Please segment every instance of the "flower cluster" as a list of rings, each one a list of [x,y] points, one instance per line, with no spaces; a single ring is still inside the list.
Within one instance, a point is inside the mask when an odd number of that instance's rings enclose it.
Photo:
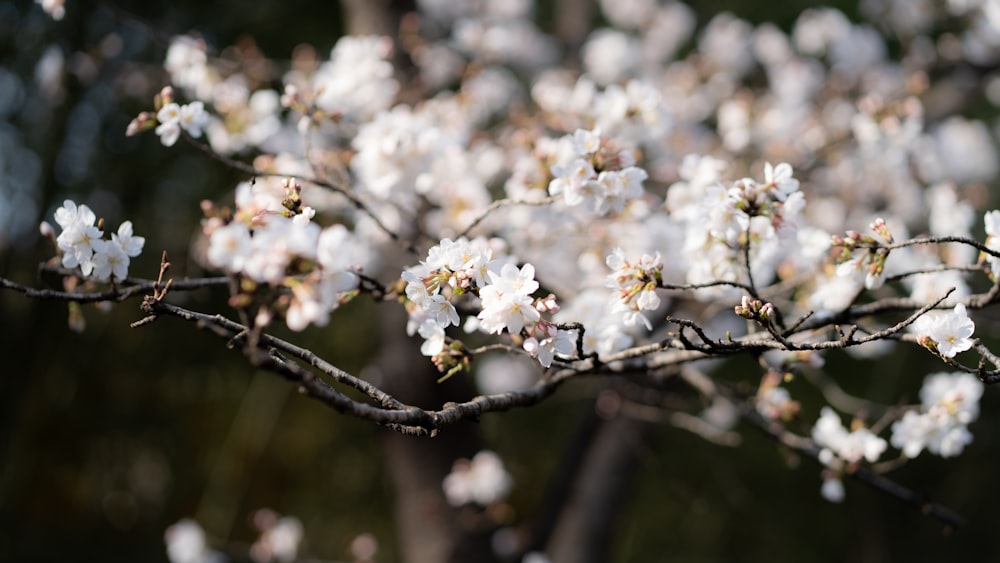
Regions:
[[[255,511],[251,517],[254,526],[258,531],[260,535],[250,548],[249,557],[256,563],[269,563],[273,562],[288,563],[298,560],[300,545],[303,540],[304,531],[302,521],[294,516],[282,516],[267,507]]]
[[[582,339],[582,350],[585,355],[595,353],[602,355],[614,353],[625,349],[635,341],[628,331],[630,327],[626,323],[626,317],[632,314],[627,310],[623,311],[615,291],[596,287],[584,291],[571,301],[569,306],[562,308],[554,316],[554,320],[561,322],[577,322],[586,327]]]
[[[745,238],[749,229],[751,236],[755,230],[762,234],[760,225],[755,229],[753,222],[766,222],[769,229],[775,236],[783,230],[794,230],[796,217],[804,206],[804,195],[799,190],[799,182],[792,177],[793,171],[789,164],[782,163],[775,167],[766,162],[764,171],[766,179],[761,183],[752,178],[739,179],[723,192],[716,192],[718,198],[717,205],[709,210],[710,231],[715,238],[726,241],[730,245],[745,245],[751,242]]]
[[[887,447],[887,442],[866,428],[859,425],[850,431],[843,427],[839,416],[830,407],[824,407],[821,411],[821,415],[812,430],[812,438],[816,445],[821,448],[819,459],[827,468],[823,473],[824,482],[821,488],[822,496],[833,503],[843,501],[844,491],[840,476],[844,468],[844,464],[855,464],[864,459],[873,464],[880,457]]]
[[[832,248],[831,252],[837,265],[836,271],[838,276],[848,278],[859,276],[864,276],[864,286],[869,289],[878,289],[884,282],[884,276],[886,261],[890,252],[874,237],[854,231],[847,231],[844,236],[834,236],[832,240]],[[882,237],[886,243],[891,243],[893,239],[884,219],[878,218],[869,226],[874,232]]]
[[[166,529],[164,535],[164,540],[166,544],[168,560],[172,563],[221,563],[227,560],[223,554],[210,548],[204,530],[196,521],[189,519],[184,519],[173,524]]]
[[[984,225],[987,236],[985,243],[990,250],[1000,252],[1000,210],[991,210],[984,215]],[[1000,275],[1000,258],[983,253],[981,259],[985,260],[990,266],[990,271],[991,275],[994,280]]]
[[[798,404],[791,400],[789,392],[786,388],[775,385],[771,386],[761,386],[758,391],[755,404],[756,410],[763,416],[772,420],[789,420],[798,410]]]
[[[656,291],[662,281],[663,264],[659,253],[653,255],[643,254],[637,263],[633,264],[628,261],[624,252],[620,248],[616,248],[606,257],[606,264],[613,272],[607,276],[606,286],[618,290],[614,303],[616,307],[625,313],[625,323],[632,326],[637,321],[643,322],[647,329],[653,328],[650,322],[640,311],[654,311],[660,306],[661,301]]]
[[[487,284],[487,274],[490,268],[508,261],[509,257],[500,255],[500,249],[493,246],[488,240],[481,238],[472,241],[462,238],[455,241],[446,238],[429,250],[427,259],[403,272],[402,277],[406,284],[405,292],[409,305],[409,319],[406,331],[411,335],[417,332],[426,340],[421,349],[426,356],[436,356],[444,350],[445,328],[460,323],[459,314],[450,300],[475,291]]]
[[[339,39],[331,52],[330,59],[319,67],[312,80],[311,90],[315,92],[315,105],[330,114],[346,115],[359,120],[364,120],[391,106],[399,87],[394,77],[394,70],[390,61],[393,43],[390,37],[367,36],[361,37],[347,36]]]
[[[696,15],[681,2],[599,2],[607,26],[580,40],[581,71],[555,67],[555,42],[534,25],[532,2],[422,0],[418,27],[409,19],[398,44],[420,71],[419,85],[404,90],[393,75],[393,37],[342,37],[324,62],[308,49],[297,50],[282,77],[284,97],[258,74],[209,56],[206,43],[185,37],[172,41],[164,67],[189,104],[178,104],[169,86],[129,127],[128,134],[154,130],[165,146],[185,135],[208,137],[213,151],[228,154],[253,145],[264,153],[253,162],[259,181],[238,186],[235,212],[207,207],[205,262],[238,280],[231,303],[281,313],[292,330],[328,323],[331,311],[359,290],[361,264],[382,253],[374,246],[387,238],[434,246],[388,295],[405,293],[409,333],[423,337],[421,350],[441,368],[468,367],[478,354],[508,345],[471,348],[445,334],[454,326],[499,337],[543,365],[636,348],[620,356],[657,366],[677,361],[669,347],[690,344],[672,337],[653,345],[649,317],[670,290],[672,310],[709,332],[760,331],[749,319],[770,330],[774,347],[830,334],[830,319],[852,324],[863,288],[880,289],[877,299],[909,295],[913,302],[932,303],[952,287],[951,304],[971,293],[975,244],[899,243],[908,231],[971,239],[974,206],[958,197],[997,174],[998,164],[986,124],[955,116],[925,131],[924,115],[946,115],[927,89],[937,60],[918,48],[941,43],[949,61],[964,54],[987,69],[999,61],[988,41],[1000,18],[980,18],[984,26],[954,33],[953,41],[891,42],[908,63],[896,65],[874,27],[855,23],[835,9],[811,9],[795,22],[790,33],[723,13],[694,35]],[[925,385],[924,404],[895,423],[892,443],[911,457],[923,450],[954,456],[970,439],[966,426],[976,415],[974,383],[935,377]],[[143,242],[125,222],[108,242],[90,210],[66,205],[56,216],[63,264],[98,279],[122,279]],[[847,430],[827,407],[811,432],[826,467],[823,495],[841,499],[840,474],[881,455],[887,442],[859,425]],[[921,344],[948,361],[974,345],[975,326],[962,304],[949,312],[927,312],[910,327]],[[792,365],[823,362],[818,352],[775,357],[765,353],[767,374],[750,403],[770,422],[796,419],[800,406],[780,383]],[[275,192],[264,187],[279,172],[315,178],[314,184],[333,185],[327,207],[317,198],[304,207],[294,181]],[[980,258],[995,280],[1000,272],[1000,210],[984,216],[987,250]],[[851,354],[873,354],[914,339],[890,337],[828,343]],[[872,0],[862,10],[882,10],[898,37],[915,38],[922,32],[888,16],[905,3]],[[729,161],[740,171],[763,164],[760,176],[722,179]],[[759,332],[727,342],[734,350],[754,351]],[[325,211],[346,223],[323,229],[313,218]],[[1000,108],[1000,87],[978,90]],[[35,0],[56,16],[61,0]],[[867,222],[880,213],[866,234],[847,229]],[[709,371],[712,359],[684,369]],[[573,364],[582,373],[603,362]],[[370,248],[357,241],[377,231]],[[973,13],[948,4],[952,16]],[[507,201],[493,200],[502,183]],[[282,159],[296,168],[265,165]],[[495,238],[463,238],[475,231]]]
[[[186,96],[205,101],[211,101],[215,90],[222,81],[221,73],[209,58],[207,44],[201,39],[186,35],[173,37],[167,51],[164,62],[164,68],[169,74],[170,83],[181,89]]]
[[[109,240],[103,239],[104,234],[94,212],[84,204],[78,206],[72,200],[66,200],[55,212],[55,221],[63,229],[56,239],[57,246],[62,253],[62,265],[67,268],[79,268],[84,277],[105,281],[113,280],[120,281],[127,279],[130,258],[138,256],[142,251],[145,241],[144,237],[134,235],[131,221],[123,222]],[[42,226],[43,231],[52,231],[46,222]]]
[[[338,224],[322,229],[313,220],[316,210],[300,204],[298,183],[285,181],[287,196],[283,199],[276,198],[264,185],[245,183],[238,187],[236,197],[237,210],[233,219],[217,215],[207,220],[203,229],[209,240],[206,258],[210,266],[235,274],[239,274],[256,283],[284,287],[291,293],[285,297],[286,323],[292,330],[303,330],[309,323],[324,327],[329,321],[329,314],[338,307],[344,294],[357,288],[359,281],[357,274],[370,260],[370,256],[345,227]]]
[[[35,3],[41,6],[43,10],[56,20],[61,20],[65,15],[65,11],[64,0],[35,0]]]
[[[916,334],[921,345],[945,358],[952,358],[957,354],[971,348],[974,342],[972,338],[975,328],[974,322],[968,317],[965,305],[959,302],[951,312],[932,311],[920,317],[913,323],[911,330]]]
[[[967,426],[978,417],[980,399],[984,390],[982,382],[971,374],[936,373],[927,377],[920,392],[922,406],[919,411],[910,410],[898,421],[893,424],[891,442],[893,446],[902,450],[904,455],[910,458],[916,457],[923,449],[943,457],[951,457],[960,454],[965,446],[973,440]]]
[[[799,414],[801,406],[798,401],[792,400],[788,389],[780,385],[783,379],[782,374],[774,370],[769,370],[762,379],[755,398],[755,407],[758,413],[770,420],[790,421]]]
[[[496,453],[488,450],[482,450],[471,459],[460,459],[455,462],[452,471],[444,479],[442,486],[448,502],[454,506],[460,506],[471,503],[486,506],[504,498],[512,487],[512,477],[505,469],[502,461]]]
[[[209,114],[205,111],[203,102],[195,101],[188,104],[180,105],[174,101],[171,87],[165,87],[157,98],[157,108],[156,119],[157,125],[155,131],[164,146],[171,146],[175,144],[183,130],[193,137],[200,137],[209,120]]]
[[[823,448],[820,456],[822,461],[829,464],[834,457],[849,463],[858,463],[862,458],[870,462],[875,462],[886,449],[887,445],[885,440],[877,436],[868,429],[860,426],[850,431],[843,427],[839,416],[830,407],[824,407],[821,411],[821,415],[812,430],[812,437],[817,446]]]
[[[610,148],[608,142],[602,138],[600,130],[578,130],[570,137],[572,150],[565,163],[552,166],[553,177],[548,188],[550,195],[562,195],[567,205],[574,206],[585,205],[598,215],[603,215],[613,211],[621,214],[627,201],[641,196],[643,192],[643,181],[649,177],[643,169],[636,166],[633,154],[629,151],[615,151]]]
[[[765,322],[775,315],[775,310],[772,303],[765,303],[757,299],[753,299],[745,294],[741,299],[741,304],[734,307],[734,312],[739,316],[751,320],[756,320],[760,322]]]
[[[505,330],[516,339],[523,339],[523,349],[548,368],[556,354],[571,355],[575,349],[571,334],[542,319],[541,313],[559,311],[554,297],[532,298],[540,286],[534,278],[535,268],[530,264],[519,267],[497,247],[485,239],[470,240],[461,238],[455,241],[445,239],[430,249],[427,259],[401,273],[406,285],[405,293],[410,304],[410,317],[407,328],[409,335],[418,332],[425,340],[421,350],[427,356],[437,356],[444,351],[446,327],[461,323],[452,300],[478,295],[481,309],[469,325],[491,334],[500,334]]]
[[[800,231],[800,218],[805,206],[805,198],[789,164],[765,164],[763,183],[748,177],[725,185],[720,176],[724,163],[710,157],[688,156],[680,169],[681,181],[671,184],[665,204],[672,216],[681,222],[683,230],[684,277],[690,284],[713,284],[719,281],[741,281],[746,278],[746,263],[745,250],[749,250],[750,271],[755,284],[766,284],[772,282],[781,263],[809,262],[803,254],[812,247],[800,243],[800,236],[808,235],[808,230]],[[731,287],[715,287],[698,293],[699,298],[737,297],[736,289]]]
[[[260,535],[249,548],[249,559],[257,563],[288,563],[299,560],[300,547],[303,541],[304,529],[301,520],[293,516],[282,516],[267,507],[251,512],[249,519]],[[193,519],[185,518],[169,526],[164,533],[168,560],[172,563],[224,563],[230,559],[220,551],[211,548],[205,531],[199,523]]]

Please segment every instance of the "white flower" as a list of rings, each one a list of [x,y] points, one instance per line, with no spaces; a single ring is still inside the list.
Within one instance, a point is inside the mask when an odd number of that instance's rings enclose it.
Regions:
[[[636,67],[641,58],[640,53],[641,46],[637,38],[633,35],[609,28],[601,28],[591,34],[581,49],[581,54],[587,74],[600,84],[605,85],[617,82],[626,78]]]
[[[400,87],[394,77],[391,59],[393,43],[390,37],[364,36],[346,36],[339,39],[331,52],[330,60],[322,64],[313,77],[313,88],[316,93],[316,103],[318,107],[332,113],[342,113],[351,118],[366,120],[378,112],[391,106]]]
[[[587,131],[578,129],[574,134],[562,137],[560,141],[570,154],[560,157],[557,163],[550,167],[553,178],[548,184],[549,195],[562,195],[566,204],[570,206],[584,206],[590,208],[595,214],[603,215],[611,211],[622,212],[626,202],[642,195],[643,189],[642,182],[649,177],[646,171],[633,165],[635,161],[630,151],[621,151],[613,169],[602,169],[599,173],[595,170],[593,161],[601,146],[600,130]]]
[[[140,236],[133,235],[133,226],[131,221],[125,221],[119,227],[117,233],[112,233],[112,240],[120,246],[127,256],[131,257],[135,257],[141,254],[145,242],[145,238]]]
[[[257,563],[267,563],[278,561],[284,563],[295,561],[298,556],[298,550],[304,535],[303,525],[299,519],[292,516],[283,516],[261,531],[260,538],[250,547],[250,557]]]
[[[986,234],[991,237],[995,237],[1000,236],[1000,210],[992,210],[984,213],[984,225]]]
[[[936,272],[905,278],[904,283],[911,287],[910,298],[919,302],[926,303],[934,301],[952,288],[956,290],[950,294],[952,298],[961,299],[971,294],[968,285],[959,272],[952,270]]]
[[[62,206],[57,209],[54,216],[58,225],[64,229],[69,228],[77,223],[81,223],[87,225],[92,225],[96,219],[96,215],[84,204],[78,206],[71,200],[65,200]]]
[[[292,299],[285,316],[286,325],[293,331],[302,331],[311,323],[320,326],[326,326],[329,321],[329,314],[336,306],[335,293],[326,290],[321,280],[308,279],[299,283],[291,283]]]
[[[35,0],[35,3],[40,5],[44,11],[50,15],[55,20],[61,20],[65,15],[64,0]]]
[[[480,290],[480,298],[482,302],[482,311],[477,315],[481,322],[481,328],[488,333],[500,333],[505,327],[510,334],[518,335],[526,323],[537,322],[540,318],[540,313],[534,308],[531,297],[517,293],[502,293],[496,285],[488,285]]]
[[[870,462],[876,462],[887,447],[886,441],[873,434],[870,430],[862,427],[850,432],[842,426],[839,416],[830,407],[824,407],[821,411],[821,416],[814,426],[812,433],[812,438],[817,445],[828,450],[839,458],[849,462],[858,462],[863,458]]]
[[[473,502],[485,506],[503,498],[509,491],[512,485],[512,479],[510,475],[505,469],[498,455],[491,451],[483,450],[476,454],[471,460],[461,459],[455,462],[452,472],[446,476],[443,482],[443,488],[448,502],[454,506],[459,506]]]
[[[660,299],[655,290],[648,288],[640,292],[636,304],[639,310],[656,310],[660,305]]]
[[[550,366],[556,354],[564,356],[572,356],[575,351],[575,336],[573,332],[561,330],[552,327],[551,330],[545,331],[550,335],[540,340],[533,336],[526,339],[523,344],[523,348],[533,357],[537,358],[540,364],[546,367]]]
[[[979,411],[978,403],[984,391],[984,385],[977,377],[971,374],[959,374],[937,373],[926,377],[920,392],[921,403],[926,407],[944,406],[947,413],[960,423],[967,424],[973,421],[978,417]]]
[[[843,501],[845,497],[845,492],[843,484],[840,478],[831,476],[824,477],[821,489],[821,495],[830,502],[839,503]]]
[[[930,312],[919,318],[912,324],[912,331],[920,337],[929,338],[936,345],[937,353],[946,358],[952,358],[957,354],[971,348],[973,344],[972,336],[975,328],[974,322],[967,316],[965,304],[958,303],[951,313],[937,312]]]
[[[64,251],[62,262],[63,266],[69,268],[80,267],[84,276],[89,276],[93,268],[93,253],[105,243],[102,239],[103,232],[95,226],[79,223],[63,231],[57,239],[58,246]]]
[[[601,147],[600,129],[590,130],[577,129],[574,133],[572,139],[573,143],[573,147],[577,154],[583,156],[591,155],[597,152]]]
[[[616,289],[612,303],[615,311],[623,314],[624,323],[630,325],[640,321],[650,330],[652,326],[648,319],[641,315],[641,311],[657,309],[662,304],[656,292],[658,285],[655,280],[660,277],[663,266],[659,252],[652,254],[643,254],[637,263],[633,264],[628,261],[624,252],[619,248],[615,248],[606,258],[605,263],[612,271],[606,278],[605,286]]]
[[[756,410],[763,416],[769,419],[774,420],[780,419],[786,411],[786,409],[791,403],[791,398],[787,389],[779,386],[767,386],[760,391],[757,396],[755,406]]]
[[[429,295],[422,301],[420,306],[427,315],[435,321],[437,325],[443,328],[453,325],[459,325],[460,319],[457,311],[452,303],[442,294],[437,294],[433,295]]]
[[[527,296],[529,296],[537,290],[539,286],[538,282],[534,280],[534,267],[530,264],[525,264],[522,268],[518,269],[515,264],[508,263],[502,267],[499,275],[491,271],[487,273],[491,284],[495,286],[500,293]]]
[[[904,414],[903,418],[895,422],[892,426],[891,444],[896,448],[900,449],[906,457],[915,458],[927,445],[929,436],[934,433],[934,424],[932,419],[914,411],[909,411]]]
[[[445,334],[444,327],[433,319],[427,318],[419,325],[418,330],[421,337],[425,339],[424,343],[421,346],[421,352],[424,356],[433,357],[438,355],[444,350],[445,340]]]
[[[171,102],[163,106],[157,113],[157,120],[159,123],[155,130],[156,134],[160,136],[161,142],[164,146],[171,146],[176,143],[179,137],[181,128],[181,109],[178,103]]]
[[[542,315],[535,308],[531,296],[538,288],[538,283],[535,279],[535,267],[527,263],[519,269],[515,264],[506,263],[500,270],[499,274],[492,271],[486,272],[491,284],[479,290],[479,298],[482,302],[483,310],[479,312],[480,327],[487,332],[499,334],[505,327],[510,334],[519,334],[526,324],[538,322]]]
[[[180,108],[178,124],[193,137],[201,137],[204,128],[208,125],[209,120],[209,116],[205,110],[203,102],[199,101],[195,101]]]
[[[567,205],[578,205],[583,201],[584,191],[584,184],[596,177],[596,172],[591,164],[583,158],[576,158],[566,165],[553,165],[551,171],[554,177],[548,188],[550,195],[556,195],[563,194]]]
[[[987,237],[986,244],[989,249],[996,251],[1000,251],[1000,210],[992,210],[984,214],[984,224]],[[1000,275],[1000,258],[992,256],[988,256],[987,260],[991,266],[991,270],[994,276]]]
[[[189,519],[184,519],[168,527],[163,535],[167,546],[167,555],[171,563],[220,563],[225,560],[219,553],[209,549],[204,531],[198,523]]]
[[[792,167],[787,163],[781,163],[774,167],[769,162],[765,164],[765,184],[772,186],[776,193],[776,199],[783,201],[791,194],[799,189],[799,181],[792,177],[793,171]]]
[[[129,257],[116,239],[111,241],[104,241],[95,251],[93,258],[93,276],[99,280],[104,281],[108,281],[112,276],[119,281],[126,279],[130,261]]]
[[[93,254],[104,245],[103,232],[93,224],[96,220],[96,215],[85,205],[78,206],[70,200],[65,200],[63,206],[57,209],[54,220],[64,229],[56,239],[57,244],[63,252],[62,263],[65,268],[74,268],[79,266],[84,276],[90,276],[93,269]]]
[[[973,438],[966,426],[978,417],[979,409],[978,402],[983,392],[983,383],[972,374],[957,374],[939,373],[927,376],[920,393],[922,404],[920,411],[909,411],[898,421],[893,424],[891,442],[893,446],[902,450],[907,457],[916,457],[925,447],[930,453],[946,457],[958,455]]]
[[[227,225],[216,229],[211,233],[207,255],[208,262],[213,266],[231,272],[241,272],[252,250],[250,231],[243,223],[233,221]]]
[[[197,101],[181,106],[174,102],[166,104],[157,112],[157,120],[159,124],[154,131],[160,136],[161,142],[164,146],[171,146],[175,144],[179,137],[182,129],[193,137],[201,137],[204,128],[208,125],[209,117],[204,108],[203,102]]]
[[[138,256],[141,252],[146,239],[134,235],[131,221],[126,221],[121,224],[117,233],[112,233],[112,241],[104,240],[102,231],[95,226],[96,214],[85,205],[76,205],[72,200],[67,200],[55,211],[55,221],[63,230],[55,240],[62,253],[62,265],[67,268],[79,267],[85,277],[92,276],[101,281],[108,281],[113,275],[118,281],[126,279],[130,256]]]

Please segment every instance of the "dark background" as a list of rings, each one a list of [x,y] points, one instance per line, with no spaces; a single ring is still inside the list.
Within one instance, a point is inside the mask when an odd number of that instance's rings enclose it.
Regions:
[[[392,490],[385,475],[376,426],[331,412],[271,374],[253,372],[240,355],[171,318],[137,330],[126,326],[142,316],[135,300],[103,311],[92,305],[82,307],[87,326],[82,335],[68,330],[66,304],[29,300],[6,290],[0,298],[0,561],[164,561],[164,528],[182,518],[196,517],[219,547],[238,555],[256,537],[247,515],[262,506],[299,517],[305,525],[308,554],[324,560],[347,560],[351,538],[372,532],[380,544],[379,561],[395,561]],[[117,77],[129,65],[146,65],[154,77],[170,36],[196,29],[214,46],[230,45],[249,33],[266,56],[286,60],[296,45],[309,42],[325,55],[340,36],[341,16],[338,3],[295,0],[256,3],[237,0],[114,3],[163,34],[121,19],[96,3],[68,0],[66,19],[55,23],[30,1],[0,3],[0,67],[8,80],[0,89],[0,139],[5,164],[0,205],[0,275],[32,286],[51,282],[37,277],[36,265],[54,255],[51,246],[37,236],[37,226],[67,197],[101,209],[111,226],[130,218],[147,241],[144,254],[132,263],[130,275],[155,278],[160,251],[167,250],[177,277],[203,274],[188,256],[201,198],[221,199],[242,177],[186,147],[162,148],[154,135],[124,138],[125,125],[148,101],[160,83],[122,84]],[[616,561],[791,561],[992,560],[998,555],[992,533],[1000,497],[995,485],[1000,399],[988,388],[980,420],[971,427],[976,440],[958,460],[923,457],[891,475],[896,480],[959,511],[968,524],[950,533],[938,522],[880,492],[848,479],[846,501],[839,506],[820,499],[820,466],[781,449],[746,425],[741,446],[727,449],[663,424],[644,450],[632,500],[620,514]],[[539,407],[486,416],[480,424],[487,443],[503,457],[516,482],[509,502],[514,523],[530,523],[551,483],[560,452],[591,403],[592,390],[587,382],[566,387]],[[904,354],[863,362],[832,353],[826,367],[845,388],[862,396],[893,401],[903,393],[914,399],[931,357],[914,349]],[[305,332],[298,340],[349,372],[360,374],[377,346],[370,305],[362,300],[337,313],[329,328]],[[67,67],[90,68],[91,78],[68,77],[62,100],[46,99],[32,84],[35,63],[51,44],[66,52]],[[700,25],[724,8],[752,21],[774,21],[786,27],[806,3],[733,2],[697,2]],[[200,311],[224,311],[225,294],[204,289],[189,298]],[[807,412],[816,412],[820,400],[805,382],[792,382],[793,396],[805,398]],[[724,369],[726,378],[757,380],[757,368],[737,362]],[[977,316],[981,329],[991,325],[989,317]],[[852,15],[853,3],[840,8]]]

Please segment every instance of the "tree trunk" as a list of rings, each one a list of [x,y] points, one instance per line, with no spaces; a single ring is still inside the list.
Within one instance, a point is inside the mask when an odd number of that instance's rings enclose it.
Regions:
[[[494,527],[477,508],[456,509],[448,504],[444,495],[442,483],[457,458],[470,458],[481,449],[481,441],[476,424],[471,422],[451,426],[435,438],[405,436],[387,429],[384,438],[384,447],[387,470],[395,491],[397,535],[401,561],[408,563],[431,563],[476,561],[489,562],[495,560],[489,540]],[[417,341],[405,334],[405,313],[401,308],[388,305],[380,308],[382,347],[378,362],[385,390],[406,403],[426,408],[438,408],[446,402],[466,400],[475,394],[467,374],[460,374],[441,384],[437,383],[438,373],[429,359],[421,355]]]
[[[570,496],[563,509],[546,551],[553,563],[597,563],[609,561],[616,532],[615,523],[632,488],[632,482],[640,463],[640,451],[645,448],[645,439],[652,426],[648,423],[621,416],[604,421],[594,436],[575,481]]]

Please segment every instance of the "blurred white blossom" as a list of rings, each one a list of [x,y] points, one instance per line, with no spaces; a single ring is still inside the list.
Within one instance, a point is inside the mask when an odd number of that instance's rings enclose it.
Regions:
[[[925,448],[933,454],[948,458],[957,455],[973,440],[967,426],[979,416],[979,401],[985,388],[982,383],[975,375],[958,373],[938,373],[927,376],[920,393],[921,405],[919,411],[908,410],[901,419],[893,424],[891,444],[902,450],[907,457],[915,457]]]
[[[474,503],[485,506],[504,498],[510,490],[513,484],[511,476],[506,470],[499,456],[490,450],[483,450],[476,454],[471,460],[461,459],[456,461],[450,474],[446,476],[443,482],[443,489],[449,503],[455,506],[459,506],[470,503]]]
[[[209,548],[204,530],[196,521],[189,519],[183,519],[167,528],[164,534],[167,550],[167,556],[171,563],[222,563],[227,560],[222,554]]]

